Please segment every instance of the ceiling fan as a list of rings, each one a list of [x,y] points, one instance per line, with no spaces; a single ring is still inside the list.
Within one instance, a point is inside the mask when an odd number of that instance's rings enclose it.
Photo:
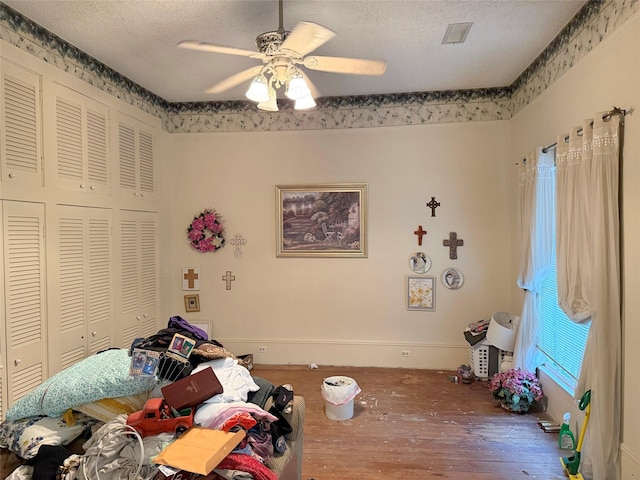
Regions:
[[[256,38],[257,52],[238,48],[222,46],[192,40],[182,41],[176,45],[181,48],[209,52],[243,56],[261,60],[264,64],[252,67],[229,77],[206,90],[206,92],[215,94],[222,92],[251,79],[252,81],[246,95],[249,99],[257,102],[260,109],[277,112],[276,90],[284,87],[286,96],[295,101],[294,108],[299,110],[314,107],[317,90],[301,70],[300,66],[313,70],[345,74],[380,76],[386,71],[386,61],[341,57],[305,56],[337,35],[323,26],[309,22],[299,22],[292,31],[286,31],[283,27],[283,0],[279,0],[279,29],[260,34]]]

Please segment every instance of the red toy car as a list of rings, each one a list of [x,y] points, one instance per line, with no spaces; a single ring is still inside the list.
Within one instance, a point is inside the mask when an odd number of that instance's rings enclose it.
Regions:
[[[194,416],[194,409],[190,408],[177,412],[169,408],[166,402],[163,398],[153,398],[146,401],[142,410],[130,414],[127,419],[127,424],[134,428],[143,437],[166,432],[174,432],[178,435],[190,428],[193,424]]]

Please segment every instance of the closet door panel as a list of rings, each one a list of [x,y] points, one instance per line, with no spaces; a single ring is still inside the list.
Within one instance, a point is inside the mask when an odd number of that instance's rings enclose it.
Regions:
[[[113,298],[111,286],[112,251],[110,211],[96,210],[88,220],[88,288],[87,307],[88,329],[88,354],[94,354],[111,346],[111,327],[113,320]],[[96,213],[101,213],[100,217]]]
[[[7,344],[7,361],[6,370],[8,391],[6,396],[8,405],[12,404],[41,383],[47,377],[46,358],[46,316],[44,222],[44,205],[35,203],[13,202],[3,202],[3,234],[5,309],[4,313]]]
[[[47,182],[60,188],[74,191],[104,193],[110,193],[109,133],[108,120],[108,107],[80,93],[53,82],[45,84],[45,121],[52,127],[45,131],[45,141],[46,151],[52,158],[47,161]]]
[[[131,117],[121,114],[118,117],[118,139],[117,146],[119,173],[118,180],[122,194],[126,197],[144,200],[155,200],[157,191],[156,168],[154,154],[155,131],[152,127]]]
[[[41,90],[41,80],[40,76],[6,60],[2,59],[0,63],[1,80],[0,85],[0,164],[2,171],[2,181],[15,182],[30,185],[41,186],[43,182],[42,155],[42,111],[40,98]]]
[[[140,279],[141,287],[141,297],[140,302],[142,310],[141,328],[140,331],[141,336],[146,337],[157,333],[157,317],[156,313],[157,307],[158,265],[157,246],[157,218],[155,214],[143,214],[140,224],[140,239],[141,275]]]
[[[84,246],[85,242],[84,223],[82,216],[82,209],[75,207],[59,207],[60,215],[58,226],[59,283],[58,287],[59,309],[59,330],[60,334],[57,339],[60,345],[60,361],[59,370],[69,367],[85,357],[84,337],[86,332],[84,307],[85,289]]]
[[[111,211],[107,209],[69,206],[58,206],[58,229],[59,275],[57,288],[59,292],[59,327],[60,335],[58,339],[60,363],[56,365],[56,359],[52,358],[51,362],[58,370],[66,368],[94,353],[109,348],[111,344],[111,327],[113,320],[113,302],[111,274],[112,251],[111,230]]]
[[[122,211],[119,236],[120,242],[121,272],[120,282],[121,290],[121,323],[122,347],[128,348],[136,337],[146,337],[157,333],[158,252],[157,241],[158,222],[156,213],[133,211]]]

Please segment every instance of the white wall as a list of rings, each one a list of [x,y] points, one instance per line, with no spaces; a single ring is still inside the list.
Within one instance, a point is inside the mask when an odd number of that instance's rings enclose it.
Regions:
[[[511,158],[520,159],[531,149],[538,145],[546,145],[555,142],[556,135],[568,132],[572,126],[581,124],[582,120],[593,116],[596,112],[608,110],[614,105],[623,108],[639,108],[640,102],[640,17],[636,15],[619,28],[597,48],[586,56],[566,74],[511,120]],[[639,345],[640,341],[640,261],[640,222],[638,218],[640,207],[640,121],[638,113],[627,114],[624,141],[622,180],[623,197],[622,201],[623,217],[622,225],[623,257],[624,386],[622,465],[623,479],[640,478],[640,421],[636,411],[640,394],[640,385],[635,374],[635,367],[640,361]],[[573,400],[560,389],[550,387],[546,392],[550,397],[550,413],[557,419],[561,418],[562,412],[573,409]],[[514,257],[517,257],[518,225],[514,221],[512,231]],[[514,295],[514,310],[521,309],[521,295]],[[517,275],[518,262],[512,261],[512,278]],[[517,184],[514,180],[512,184],[512,199],[516,198]]]
[[[173,134],[166,140],[165,199],[172,225],[160,240],[163,252],[164,295],[171,300],[164,315],[179,314],[191,321],[211,321],[213,337],[235,353],[254,352],[256,362],[269,363],[399,366],[452,369],[469,361],[468,347],[462,333],[467,324],[510,306],[509,178],[507,122],[471,122],[411,127],[315,131],[212,134]],[[275,258],[275,185],[332,183],[359,182],[368,183],[368,258]],[[215,208],[223,217],[228,240],[238,233],[248,240],[240,258],[235,257],[231,244],[216,253],[201,254],[190,248],[185,232],[194,215],[207,208]],[[405,310],[405,286],[410,254],[421,249],[434,260],[430,275],[437,276],[436,313]],[[201,267],[200,313],[185,314],[181,278],[182,267]],[[459,291],[446,290],[438,278],[448,266],[459,267],[467,279]],[[452,230],[465,241],[456,260],[450,260],[442,242]],[[433,195],[441,204],[434,219],[425,205]],[[228,291],[221,278],[228,269],[237,277]],[[420,248],[413,232],[420,225],[428,232]],[[257,353],[257,346],[267,346],[267,353]],[[400,350],[410,350],[411,357],[401,357]]]

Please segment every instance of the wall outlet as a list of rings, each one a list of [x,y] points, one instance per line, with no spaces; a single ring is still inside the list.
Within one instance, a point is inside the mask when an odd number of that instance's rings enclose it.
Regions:
[[[410,351],[406,350],[405,351],[401,351],[401,356],[404,357],[409,357],[410,355]]]
[[[260,353],[266,353],[267,351],[267,347],[265,346],[258,346],[257,350],[259,354]]]

